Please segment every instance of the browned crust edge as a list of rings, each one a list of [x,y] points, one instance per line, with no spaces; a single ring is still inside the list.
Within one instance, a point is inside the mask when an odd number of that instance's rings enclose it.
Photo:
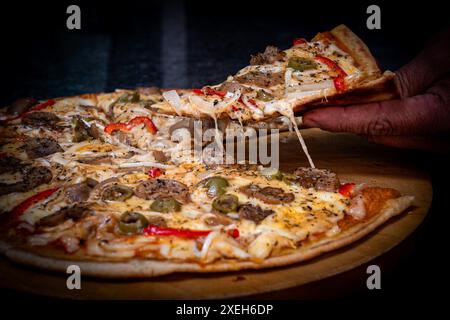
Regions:
[[[342,232],[337,238],[329,239],[324,239],[305,248],[296,251],[290,254],[270,258],[261,263],[249,262],[222,261],[202,266],[195,263],[180,263],[168,261],[141,260],[135,259],[124,262],[102,262],[59,260],[42,256],[35,253],[7,246],[3,247],[6,257],[15,262],[55,272],[65,272],[68,266],[75,264],[79,266],[83,275],[107,278],[132,278],[153,277],[178,272],[208,273],[237,271],[247,269],[259,269],[283,266],[304,261],[348,245],[360,239],[370,233],[391,218],[401,213],[411,206],[414,198],[410,196],[404,196],[388,200],[379,214],[367,221]]]

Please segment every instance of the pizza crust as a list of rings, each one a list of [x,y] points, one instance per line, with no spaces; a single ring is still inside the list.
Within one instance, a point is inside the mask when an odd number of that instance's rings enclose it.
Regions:
[[[403,196],[398,198],[387,200],[380,213],[364,223],[358,224],[340,233],[338,237],[321,240],[311,245],[288,254],[269,258],[261,263],[257,263],[249,261],[221,261],[205,265],[193,263],[134,259],[123,262],[104,262],[57,260],[21,249],[6,247],[5,255],[11,260],[15,262],[51,271],[66,272],[68,266],[74,264],[79,266],[83,275],[107,278],[128,278],[151,277],[159,276],[177,272],[189,272],[202,273],[235,271],[247,269],[259,269],[282,266],[302,262],[320,255],[326,252],[332,251],[357,241],[371,232],[391,218],[401,213],[411,206],[414,196]]]

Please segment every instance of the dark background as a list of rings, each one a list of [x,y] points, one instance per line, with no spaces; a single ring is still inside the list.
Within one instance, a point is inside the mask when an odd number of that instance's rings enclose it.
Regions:
[[[415,56],[430,36],[447,25],[449,20],[443,2],[425,1],[416,4],[412,2],[363,1],[354,3],[341,1],[242,1],[140,1],[128,0],[119,2],[101,1],[72,1],[44,2],[15,1],[1,4],[0,32],[1,36],[1,88],[0,105],[5,105],[17,98],[27,96],[43,98],[142,86],[181,87],[198,87],[206,84],[219,82],[248,63],[250,54],[263,50],[268,43],[284,48],[289,47],[293,38],[300,37],[310,38],[319,31],[329,29],[344,22],[367,43],[383,69],[396,70]],[[383,289],[379,291],[367,291],[364,280],[350,286],[358,275],[365,279],[364,266],[358,270],[338,276],[324,284],[310,287],[312,297],[343,297],[352,301],[370,298],[392,301],[407,299],[418,301],[443,297],[437,289],[445,290],[449,283],[447,272],[448,238],[449,230],[446,225],[450,213],[448,207],[448,171],[449,157],[445,155],[410,152],[410,159],[430,172],[434,189],[432,209],[424,224],[402,245],[376,261],[387,271],[383,276]],[[368,30],[366,26],[366,7],[371,4],[379,4],[382,14],[382,30]],[[81,8],[82,30],[68,30],[66,26],[66,7],[71,4],[78,4]],[[280,292],[263,298],[296,298],[291,292]],[[22,294],[2,290],[2,296],[21,298]]]
[[[177,87],[196,87],[221,81],[248,63],[250,54],[262,51],[269,43],[286,49],[296,37],[312,38],[319,31],[328,30],[341,23],[345,23],[364,39],[383,68],[395,70],[411,59],[420,49],[430,36],[449,21],[445,8],[437,2],[428,1],[422,3],[390,1],[366,1],[354,2],[321,0],[307,1],[251,1],[235,0],[203,1],[135,1],[14,1],[2,2],[0,25],[2,40],[1,78],[4,83],[1,90],[0,105],[4,105],[19,97],[28,96],[43,98],[142,86]],[[366,29],[366,6],[376,3],[381,7],[382,30],[370,30]],[[81,9],[82,30],[67,30],[66,25],[66,8],[71,4],[78,4]]]

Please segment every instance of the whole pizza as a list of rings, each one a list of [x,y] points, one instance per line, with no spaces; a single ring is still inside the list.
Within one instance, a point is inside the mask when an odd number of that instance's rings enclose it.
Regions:
[[[272,46],[251,57],[250,65],[219,84],[196,89],[163,90],[156,88],[142,88],[37,101],[29,98],[19,100],[0,110],[0,250],[11,260],[50,270],[63,271],[71,264],[79,265],[84,274],[102,277],[150,277],[176,272],[211,272],[266,268],[300,262],[356,241],[412,205],[413,197],[393,189],[342,181],[330,170],[316,168],[298,129],[302,118],[297,116],[302,110],[325,105],[378,101],[395,97],[394,73],[381,71],[364,43],[346,27],[342,25],[328,32],[319,33],[313,40],[295,39],[292,47],[284,51]],[[234,161],[233,155],[225,153],[219,156],[203,152],[205,144],[200,141],[200,152],[194,148],[198,128],[213,130],[212,140],[220,150],[224,148],[223,132],[245,132],[254,128],[294,130],[311,165],[287,172],[253,163]]]

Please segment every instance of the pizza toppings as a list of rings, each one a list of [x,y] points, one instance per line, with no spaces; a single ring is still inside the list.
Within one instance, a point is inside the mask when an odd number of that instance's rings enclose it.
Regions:
[[[135,212],[124,212],[121,216],[117,225],[119,233],[126,235],[130,235],[141,234],[144,230],[149,224],[149,222],[145,216],[139,213]]]
[[[344,91],[346,87],[345,86],[345,78],[347,74],[336,62],[326,57],[319,55],[318,55],[314,58],[318,61],[328,66],[328,68],[332,71],[338,75],[332,77],[333,78],[334,84],[337,91]]]
[[[236,77],[236,80],[241,83],[251,85],[257,86],[263,88],[269,88],[284,83],[285,78],[283,72],[268,73],[260,71],[252,71]]]
[[[55,153],[64,151],[60,146],[57,141],[51,138],[30,138],[26,140],[25,149],[27,154],[30,159],[34,159],[44,157]]]
[[[252,56],[250,61],[250,65],[257,65],[272,64],[277,61],[282,61],[285,59],[286,53],[273,46],[267,46],[264,52],[265,53],[259,53],[256,55]]]
[[[239,204],[239,200],[237,196],[230,194],[223,194],[214,199],[212,203],[212,208],[213,210],[221,213],[225,213],[236,212]]]
[[[157,178],[142,182],[137,186],[135,193],[137,197],[142,198],[148,200],[152,200],[161,197],[172,197],[182,203],[186,203],[189,202],[189,188],[184,184],[180,182],[175,180],[165,179],[161,179]]]
[[[74,221],[77,221],[89,214],[92,214],[92,211],[87,208],[87,207],[79,205],[72,206],[68,206],[63,208],[52,214],[42,218],[37,223],[39,227],[53,227],[58,225],[70,219]]]
[[[302,57],[291,57],[288,62],[288,63],[287,67],[302,72],[308,70],[316,69],[317,67],[317,63],[310,59]]]
[[[256,198],[266,203],[271,204],[275,204],[288,203],[294,201],[295,197],[293,193],[285,193],[282,188],[268,187],[264,187],[262,188],[255,184],[251,184],[238,189],[243,193],[247,195],[247,196]]]
[[[24,212],[32,206],[48,198],[61,188],[59,187],[55,187],[53,188],[47,189],[36,194],[28,198],[16,206],[11,210],[11,215],[12,219],[16,219],[21,216]]]
[[[25,167],[22,171],[22,181],[10,184],[0,183],[0,195],[9,194],[15,192],[25,192],[33,189],[43,184],[49,183],[52,180],[53,176],[50,170],[45,167],[40,166],[38,167],[32,167],[28,166],[30,167]]]
[[[49,112],[37,111],[36,112],[32,112],[28,114],[22,118],[22,124],[33,127],[46,127],[51,129],[56,128],[56,124],[61,121],[61,119],[53,113]]]
[[[124,201],[132,197],[134,193],[132,189],[124,185],[117,184],[113,184],[104,188],[102,192],[101,197],[103,201]]]
[[[339,193],[346,197],[350,197],[350,196],[354,189],[355,185],[354,183],[345,183],[340,186],[338,190]]]
[[[111,123],[105,127],[104,131],[109,134],[111,134],[116,131],[127,132],[128,132],[135,127],[139,125],[143,124],[151,134],[155,134],[158,130],[151,119],[151,118],[144,116],[139,116],[132,119],[126,123]]]
[[[90,194],[97,183],[98,182],[92,179],[87,179],[86,181],[68,186],[65,191],[66,196],[70,202],[74,203],[77,202],[83,202],[88,200],[90,195]]]
[[[238,90],[242,91],[243,89],[243,87],[238,83],[234,81],[226,81],[219,86],[218,90],[224,92],[229,92],[234,93],[238,91]]]
[[[296,182],[300,185],[305,188],[312,188],[323,191],[334,192],[338,189],[340,184],[337,176],[335,173],[328,170],[322,169],[299,167],[294,171],[294,175],[297,177]]]
[[[181,208],[182,204],[175,199],[171,197],[158,197],[153,202],[149,208],[153,211],[164,213],[177,212],[181,210]]]
[[[1,156],[0,157],[0,174],[7,172],[13,173],[18,171],[19,170],[23,167],[21,160],[15,157],[10,155],[5,154]]]
[[[256,99],[266,102],[272,101],[274,98],[274,96],[267,92],[261,89],[262,90],[258,90],[256,97]]]
[[[229,182],[224,178],[220,176],[214,176],[205,179],[200,182],[199,185],[207,189],[207,195],[210,197],[214,197],[219,196],[225,194],[226,190],[226,189],[229,185]]]
[[[17,100],[8,106],[6,110],[8,114],[16,116],[25,112],[38,102],[37,101],[37,100],[33,98],[25,98]]]
[[[238,210],[239,216],[240,218],[250,220],[258,224],[268,216],[274,213],[274,211],[270,209],[262,209],[260,206],[256,205],[248,204],[244,204],[239,207],[239,212]]]
[[[153,226],[155,225],[150,225],[144,229],[144,234],[148,236],[174,236],[182,238],[194,239],[207,236],[211,231],[209,230],[200,230],[180,229],[163,227]]]

